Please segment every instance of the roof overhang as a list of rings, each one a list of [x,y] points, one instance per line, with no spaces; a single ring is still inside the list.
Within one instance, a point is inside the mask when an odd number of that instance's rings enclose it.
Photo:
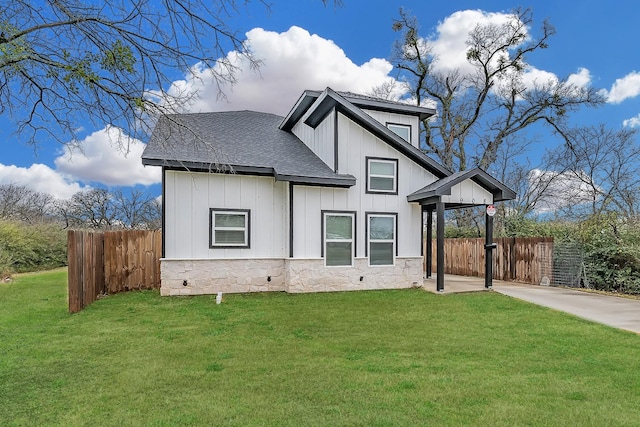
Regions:
[[[415,192],[407,196],[408,202],[416,202],[422,205],[431,205],[441,200],[442,196],[451,195],[451,189],[456,185],[461,183],[466,180],[471,180],[493,195],[493,203],[497,202],[515,199],[516,193],[483,170],[479,168],[458,172],[434,182]],[[451,203],[447,204],[447,208],[458,208],[475,206],[485,204],[483,203],[470,203],[465,201],[460,203]]]
[[[356,183],[356,178],[351,175],[346,175],[336,174],[332,177],[325,177],[279,174],[274,168],[268,167],[261,167],[245,165],[237,165],[215,164],[199,162],[159,159],[143,158],[142,163],[146,166],[159,166],[174,170],[193,172],[216,173],[262,176],[270,176],[274,177],[276,181],[291,182],[300,185],[321,186],[347,188],[354,186]]]

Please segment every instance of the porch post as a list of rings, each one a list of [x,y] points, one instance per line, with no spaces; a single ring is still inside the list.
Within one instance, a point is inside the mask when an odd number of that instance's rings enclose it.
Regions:
[[[428,208],[427,212],[427,216],[426,245],[426,278],[430,278],[432,274],[432,254],[433,250],[432,246],[433,232],[432,228],[433,222],[433,212],[431,208]]]
[[[444,202],[438,201],[436,204],[437,226],[437,239],[437,277],[436,281],[437,285],[437,291],[444,291]]]
[[[486,213],[485,216],[485,234],[486,238],[485,245],[485,289],[492,289],[493,264],[492,259],[492,251],[495,246],[493,242],[493,216]]]

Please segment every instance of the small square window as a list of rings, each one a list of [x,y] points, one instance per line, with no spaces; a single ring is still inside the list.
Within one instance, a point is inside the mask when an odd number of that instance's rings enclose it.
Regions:
[[[394,159],[367,158],[367,184],[366,193],[378,193],[397,194],[397,169],[398,161]]]
[[[210,248],[249,248],[249,243],[250,215],[250,210],[232,210],[210,209]]]
[[[411,138],[411,126],[407,125],[395,124],[391,123],[387,123],[387,128],[405,140],[405,141],[410,142]]]

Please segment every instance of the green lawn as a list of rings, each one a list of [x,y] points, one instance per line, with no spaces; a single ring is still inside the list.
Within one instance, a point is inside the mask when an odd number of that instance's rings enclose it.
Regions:
[[[418,290],[360,292],[295,295],[281,294],[226,295],[223,304],[216,306],[214,297],[162,297],[156,292],[125,293],[102,299],[74,316],[67,313],[66,271],[21,276],[13,284],[0,284],[0,425],[175,426],[179,425],[376,426],[410,425],[601,426],[640,426],[640,337],[492,293],[437,295]]]

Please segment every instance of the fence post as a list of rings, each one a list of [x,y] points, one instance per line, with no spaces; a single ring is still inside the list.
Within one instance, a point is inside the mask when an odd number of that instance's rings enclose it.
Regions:
[[[83,296],[82,257],[82,232],[78,231],[69,230],[67,236],[68,273],[68,286],[69,312],[74,313],[79,312],[83,307]]]

